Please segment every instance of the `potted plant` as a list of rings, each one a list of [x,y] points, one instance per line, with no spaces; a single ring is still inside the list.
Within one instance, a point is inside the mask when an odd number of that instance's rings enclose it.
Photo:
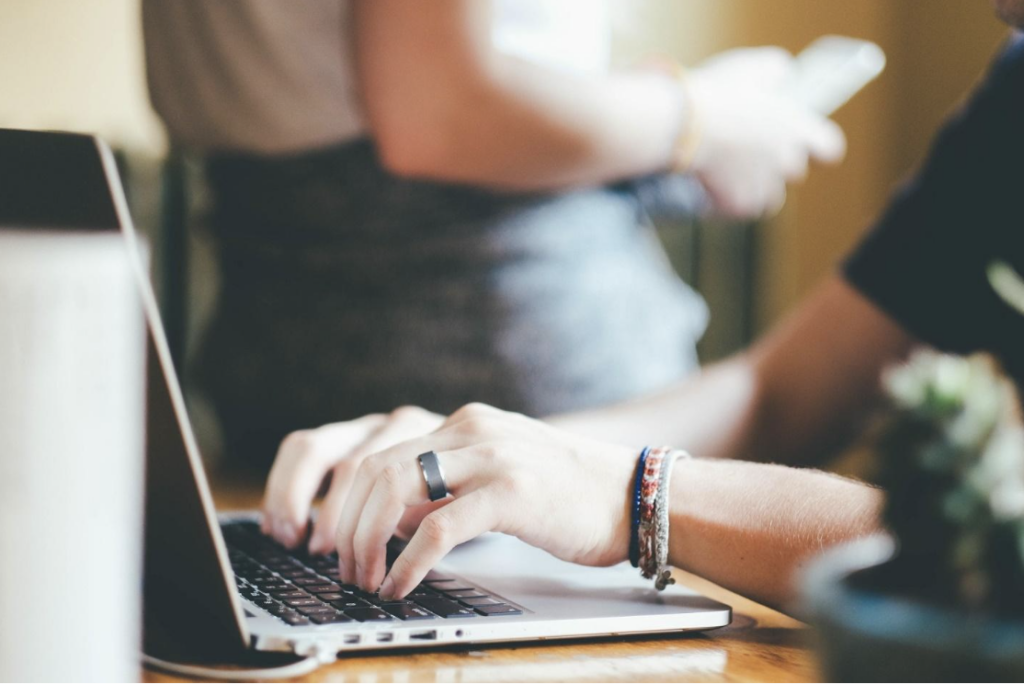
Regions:
[[[883,521],[893,537],[875,537],[827,552],[809,568],[805,586],[811,620],[818,628],[826,678],[838,681],[1024,681],[1024,437],[1014,388],[988,356],[958,357],[923,351],[883,378],[890,404],[875,442],[876,482],[887,491]]]

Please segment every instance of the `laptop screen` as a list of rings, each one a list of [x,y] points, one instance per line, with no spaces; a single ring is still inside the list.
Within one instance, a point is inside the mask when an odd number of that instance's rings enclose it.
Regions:
[[[113,200],[93,138],[83,135],[0,129],[0,226],[16,228],[53,228],[77,230],[118,230],[119,224]]]

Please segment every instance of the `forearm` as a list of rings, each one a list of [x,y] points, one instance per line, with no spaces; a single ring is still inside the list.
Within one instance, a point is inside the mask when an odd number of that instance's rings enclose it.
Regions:
[[[465,85],[449,92],[446,101],[430,103],[421,113],[415,141],[404,136],[395,143],[396,165],[407,175],[514,191],[533,191],[599,184],[665,170],[671,166],[673,144],[684,123],[685,108],[678,86],[667,76],[651,72],[624,72],[607,76],[586,76],[557,72],[518,59],[497,55],[488,77],[471,89]]]
[[[783,607],[793,599],[796,578],[807,560],[827,547],[881,530],[880,515],[883,499],[881,491],[847,479],[817,471],[773,465],[716,460],[694,459],[678,461],[672,474],[670,505],[670,564],[699,575],[736,592],[772,606]]]
[[[401,175],[509,190],[543,190],[602,183],[665,169],[670,166],[673,144],[686,115],[680,87],[664,73],[634,71],[605,75],[586,75],[549,68],[499,52],[492,43],[492,3],[479,0],[452,0],[421,3],[398,0],[362,0],[354,4],[354,14],[358,76],[368,124],[386,166]]]

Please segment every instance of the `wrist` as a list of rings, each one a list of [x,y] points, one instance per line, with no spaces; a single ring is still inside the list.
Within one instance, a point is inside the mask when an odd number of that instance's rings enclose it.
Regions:
[[[679,131],[674,141],[672,155],[673,163],[672,170],[676,173],[687,173],[694,172],[698,164],[698,155],[703,145],[705,122],[703,113],[698,100],[697,93],[691,73],[684,67],[678,64],[675,77],[681,100],[681,122]]]
[[[675,173],[688,173],[695,170],[698,154],[703,142],[704,118],[699,104],[692,72],[675,60],[670,58],[657,57],[648,61],[648,67],[659,72],[670,80],[676,94],[678,104],[677,111],[677,120],[678,126],[672,139],[669,170]]]

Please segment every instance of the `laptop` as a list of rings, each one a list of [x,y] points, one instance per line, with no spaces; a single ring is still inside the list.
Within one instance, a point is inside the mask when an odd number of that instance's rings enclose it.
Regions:
[[[403,602],[385,603],[376,596],[339,581],[336,557],[291,552],[259,533],[257,512],[216,513],[152,289],[112,153],[102,141],[86,135],[0,130],[0,219],[13,218],[18,224],[122,232],[134,266],[148,324],[149,364],[144,600],[146,650],[168,658],[229,660],[253,652],[278,652],[330,661],[348,652],[710,630],[730,623],[731,608],[675,584],[661,593],[627,564],[609,568],[589,568],[561,561],[512,537],[491,533],[454,549]]]

